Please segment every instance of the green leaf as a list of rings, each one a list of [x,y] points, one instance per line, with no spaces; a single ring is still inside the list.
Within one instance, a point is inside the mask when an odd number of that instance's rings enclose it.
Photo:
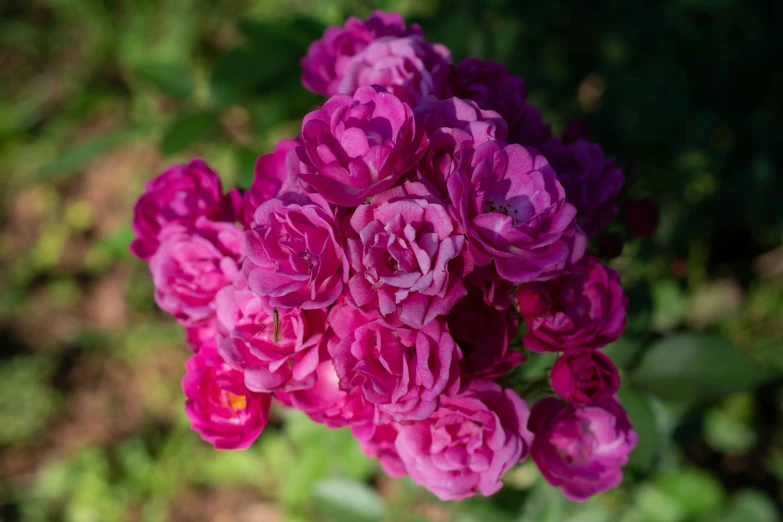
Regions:
[[[38,171],[36,175],[31,177],[30,182],[42,182],[69,175],[77,171],[93,159],[110,151],[133,138],[139,129],[122,129],[103,134],[95,138],[83,142],[62,153],[57,160],[46,165]]]
[[[659,490],[678,502],[684,513],[691,517],[705,516],[718,510],[723,504],[725,493],[720,483],[706,471],[695,468],[678,468],[656,478],[655,485]]]
[[[142,79],[151,84],[161,92],[172,97],[181,99],[188,98],[194,90],[192,81],[188,71],[179,64],[175,64],[153,61],[148,61],[137,65],[135,69],[137,73]]]
[[[765,372],[727,338],[700,334],[679,334],[662,339],[649,347],[637,369],[634,382],[637,386],[652,392],[665,400],[680,401],[694,401],[719,398],[726,395],[750,389],[765,379]]]
[[[719,522],[778,522],[780,518],[777,513],[776,507],[772,500],[762,493],[758,491],[749,489],[740,491],[736,493],[724,515],[716,520]]]
[[[165,132],[161,143],[161,147],[164,155],[170,155],[181,151],[196,142],[214,134],[217,130],[219,126],[216,114],[208,111],[187,113],[175,118],[170,124]]]
[[[364,483],[335,477],[331,477],[323,480],[316,484],[313,490],[313,499],[323,515],[336,522],[371,522],[383,520],[387,513],[387,509],[381,497]]]
[[[628,414],[634,429],[640,437],[636,447],[629,457],[629,466],[641,471],[649,471],[654,463],[659,451],[659,437],[655,414],[649,398],[646,393],[629,387],[623,387],[618,393],[618,397]]]

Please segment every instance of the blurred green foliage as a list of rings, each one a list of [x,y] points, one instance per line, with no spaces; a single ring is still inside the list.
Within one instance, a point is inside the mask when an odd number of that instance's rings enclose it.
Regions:
[[[364,2],[356,0],[138,0],[7,0],[0,7],[0,303],[0,521],[305,521],[768,522],[780,520],[783,490],[783,213],[778,200],[783,192],[783,34],[777,29],[783,14],[781,3],[722,0],[518,2],[513,0]],[[255,157],[297,133],[301,117],[321,100],[300,86],[298,60],[327,24],[341,24],[347,15],[365,16],[375,7],[397,11],[422,24],[428,36],[449,46],[458,60],[468,55],[501,61],[527,81],[531,96],[558,132],[572,118],[586,119],[593,137],[626,168],[628,180],[620,199],[621,217],[611,230],[625,234],[622,218],[626,201],[647,196],[660,203],[661,224],[654,236],[644,242],[628,237],[622,255],[611,263],[622,273],[632,306],[626,336],[605,350],[625,373],[621,398],[641,436],[621,487],[577,506],[545,483],[529,461],[508,473],[505,489],[492,498],[442,504],[407,480],[389,480],[360,451],[347,430],[330,431],[295,412],[278,412],[258,443],[245,452],[216,452],[188,430],[178,386],[187,354],[178,328],[155,309],[147,268],[127,255],[131,208],[145,181],[168,164],[200,154],[219,170],[227,185],[249,186]],[[528,382],[543,376],[553,360],[535,355],[508,382]]]

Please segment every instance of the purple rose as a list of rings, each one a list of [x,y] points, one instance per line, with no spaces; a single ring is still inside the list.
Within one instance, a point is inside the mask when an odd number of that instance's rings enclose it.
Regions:
[[[200,217],[204,216],[213,220],[222,220],[224,208],[221,184],[217,175],[203,160],[195,159],[186,165],[178,165],[171,167],[156,177],[147,182],[144,193],[135,205],[132,229],[136,238],[130,245],[131,252],[140,259],[147,260],[154,254],[158,247],[160,230],[167,224],[192,225]]]
[[[529,410],[525,402],[512,390],[504,389],[492,381],[474,380],[466,390],[455,396],[443,398],[439,409],[430,417],[422,421],[400,426],[395,445],[401,459],[414,482],[425,487],[443,501],[463,499],[479,492],[488,497],[501,489],[503,475],[528,455],[533,436],[527,429]]]
[[[150,260],[149,265],[155,287],[155,301],[161,309],[175,316],[180,323],[187,327],[204,326],[215,317],[215,297],[219,290],[231,284],[237,276],[243,256],[241,246],[242,231],[233,224],[222,222],[212,222],[201,216],[191,228],[176,224],[165,225],[160,234],[161,245]]]
[[[333,359],[341,388],[349,393],[362,393],[367,401],[376,406],[376,424],[394,421],[427,419],[435,410],[442,396],[455,393],[459,386],[459,363],[461,353],[450,334],[444,320],[437,319],[417,330],[404,327],[394,328],[380,318],[377,313],[367,314],[348,305],[339,304],[330,311],[329,323],[335,335],[334,341],[329,343],[329,352]]]
[[[300,61],[303,69],[302,82],[305,87],[313,92],[327,96],[331,96],[339,92],[339,86],[352,57],[362,51],[374,40],[387,36],[398,37],[423,34],[419,25],[413,24],[407,28],[401,15],[397,13],[387,13],[375,10],[367,20],[362,20],[352,17],[348,19],[343,27],[328,27],[322,38],[312,43],[306,56]]]
[[[561,242],[566,248],[568,253],[565,259],[561,262],[557,264],[548,266],[536,279],[538,281],[544,281],[553,279],[558,277],[573,270],[573,268],[586,254],[588,238],[574,219],[568,228],[563,233],[561,237]]]
[[[497,62],[485,61],[474,58],[466,58],[454,67],[449,78],[449,89],[453,96],[475,102],[482,109],[496,111],[510,126],[515,124],[522,118],[527,96],[527,89],[525,83],[521,78],[509,74],[505,66]]]
[[[446,315],[458,300],[465,296],[466,292],[461,280],[471,267],[466,265],[465,236],[459,233],[445,206],[420,183],[407,182],[374,197],[370,204],[359,206],[351,217],[346,249],[355,275],[348,281],[349,303],[367,311],[377,310],[388,320],[396,319],[413,328],[420,328],[437,317]]]
[[[551,308],[548,312],[525,316],[528,332],[523,339],[524,345],[535,352],[560,352],[573,353],[588,349],[598,349],[618,339],[625,328],[628,301],[622,289],[619,275],[613,270],[603,265],[594,256],[585,256],[571,271],[551,281],[536,284],[536,289],[544,292]]]
[[[466,285],[477,289],[481,291],[483,300],[487,305],[499,310],[507,310],[513,306],[513,300],[515,288],[514,284],[498,275],[493,264],[481,267],[474,267],[473,271],[466,277]]]
[[[451,334],[458,343],[464,355],[462,363],[462,375],[492,379],[501,377],[526,360],[522,352],[508,350],[510,340],[515,337],[518,326],[518,322],[512,309],[499,310],[487,304],[484,300],[480,289],[471,287],[466,297],[459,301],[448,316],[447,320]]]
[[[509,123],[509,142],[533,148],[540,151],[552,137],[551,127],[544,122],[540,109],[532,104],[526,103],[523,107],[520,115],[517,121],[513,125]]]
[[[298,181],[297,173],[290,167],[291,162],[298,163],[295,157],[287,159],[289,152],[301,144],[299,140],[280,140],[275,147],[274,152],[260,156],[256,161],[252,185],[244,194],[241,208],[240,219],[247,228],[252,228],[255,211],[263,202],[275,198],[282,192],[295,191],[301,191]]]
[[[577,210],[565,200],[565,192],[557,180],[555,173],[544,157],[519,145],[505,145],[499,142],[487,142],[477,148],[470,165],[452,173],[447,182],[449,195],[457,218],[468,236],[470,249],[477,266],[486,266],[493,261],[498,274],[509,281],[520,283],[533,280],[549,267],[564,262],[568,255],[568,248],[561,237],[574,218]]]
[[[429,138],[429,146],[425,155],[418,167],[419,174],[445,195],[446,191],[446,182],[451,173],[459,167],[460,161],[470,163],[474,149],[487,141],[505,140],[507,136],[507,124],[498,113],[488,110],[483,110],[474,102],[457,98],[439,100],[433,97],[427,97],[414,110],[417,124],[423,127]]]
[[[283,393],[278,391],[275,396],[284,404],[304,412],[314,421],[325,425],[330,428],[338,428],[347,426],[372,424],[374,408],[366,401],[361,393],[347,393],[339,388],[339,381],[332,360],[328,359],[321,362],[316,369],[316,380],[312,387]]]
[[[287,391],[311,387],[316,379],[315,372],[320,360],[319,349],[326,330],[327,311],[323,309],[303,310],[299,308],[274,308],[269,305],[269,301],[248,289],[246,284],[235,285],[220,291],[216,298],[219,351],[224,360],[234,368],[243,372],[246,386],[252,391],[261,392]]]
[[[203,439],[211,444],[217,449],[245,449],[259,436],[267,422],[272,398],[270,394],[250,392],[244,385],[242,373],[231,369],[219,356],[214,344],[208,344],[190,358],[186,364],[187,372],[182,382],[182,388],[187,399],[185,409],[193,430],[199,433]]]
[[[344,283],[348,278],[348,263],[337,235],[337,227],[333,213],[328,204],[317,194],[307,195],[288,192],[262,204],[256,211],[255,218],[256,227],[244,233],[242,240],[243,249],[247,256],[247,262],[243,269],[247,270],[250,289],[268,298],[270,307],[313,309],[323,308],[335,302],[342,292]]]
[[[531,455],[545,479],[551,484],[562,489],[566,498],[572,501],[582,501],[599,492],[614,488],[622,481],[622,468],[627,462],[629,453],[635,448],[639,437],[630,424],[627,414],[618,401],[612,397],[604,397],[587,406],[575,406],[565,405],[555,398],[546,398],[536,403],[532,411],[528,426],[535,435]]]
[[[362,51],[353,56],[346,64],[343,75],[338,87],[338,93],[352,95],[360,86],[379,85],[395,95],[403,101],[412,106],[417,105],[423,97],[430,95],[443,97],[451,63],[451,55],[447,48],[438,44],[432,44],[419,35],[402,37],[384,37],[373,41]]]
[[[550,380],[553,389],[560,397],[573,404],[589,404],[602,397],[615,395],[620,386],[620,377],[617,369],[609,357],[602,353],[593,350],[589,350],[580,353],[563,355],[558,358],[551,371]]]
[[[580,138],[567,145],[554,137],[549,140],[542,150],[557,174],[558,179],[565,189],[568,199],[578,210],[577,220],[586,234],[591,237],[601,227],[613,220],[617,214],[617,208],[614,202],[624,182],[624,176],[622,170],[618,168],[614,159],[605,157],[600,146]]]
[[[302,129],[303,146],[297,148],[296,153],[300,161],[300,179],[308,191],[320,193],[326,200],[337,205],[356,206],[364,202],[366,198],[392,187],[400,178],[414,167],[426,151],[428,140],[422,129],[417,127],[410,107],[394,95],[375,86],[359,88],[353,96],[335,95],[319,109],[305,116]]]
[[[351,431],[353,435],[359,442],[361,449],[367,456],[379,459],[381,466],[386,474],[394,478],[399,478],[408,474],[395,446],[398,433],[398,427],[396,423],[392,423],[381,425],[375,425],[371,423],[366,423],[352,426]]]

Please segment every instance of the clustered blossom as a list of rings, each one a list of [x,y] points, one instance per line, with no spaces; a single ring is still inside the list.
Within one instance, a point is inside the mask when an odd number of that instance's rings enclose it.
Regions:
[[[618,274],[588,253],[588,239],[617,215],[615,200],[625,179],[622,170],[575,125],[556,138],[537,107],[529,102],[525,82],[500,64],[468,58],[453,66],[448,48],[427,41],[418,25],[407,26],[400,15],[375,11],[367,20],[349,19],[343,27],[329,27],[302,60],[304,86],[329,98],[303,119],[299,137],[281,142],[256,162],[253,181],[246,191],[223,191],[217,174],[201,159],[170,168],[148,183],[135,208],[132,253],[149,264],[158,305],[181,324],[193,353],[182,384],[192,428],[218,449],[246,449],[265,428],[273,400],[331,428],[349,428],[360,447],[392,477],[408,476],[444,501],[497,493],[511,467],[531,456],[544,478],[576,502],[617,485],[638,438],[616,396],[620,378],[616,366],[600,350],[622,335],[628,303]],[[507,378],[532,352],[559,353],[547,377],[518,386],[520,373]],[[550,392],[530,408],[519,391],[530,388]]]

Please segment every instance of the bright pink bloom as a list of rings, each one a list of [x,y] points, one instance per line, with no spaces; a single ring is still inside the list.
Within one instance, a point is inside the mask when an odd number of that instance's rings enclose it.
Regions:
[[[554,169],[560,182],[564,187],[569,202],[576,206],[578,212],[577,221],[588,237],[594,235],[597,230],[614,219],[617,214],[617,208],[614,202],[624,182],[624,176],[622,170],[618,168],[614,159],[605,157],[600,146],[580,138],[567,145],[554,137],[543,147],[542,151]]]
[[[361,449],[367,456],[379,459],[381,466],[387,475],[394,478],[399,478],[408,474],[395,446],[398,433],[398,425],[394,423],[375,425],[371,423],[366,423],[352,426],[351,431],[353,435],[359,442]]]
[[[570,252],[561,237],[574,218],[577,210],[565,200],[565,192],[557,180],[555,173],[544,157],[519,145],[505,145],[499,142],[487,142],[476,149],[470,166],[454,172],[448,179],[448,191],[457,217],[468,237],[471,252],[477,266],[486,266],[493,261],[498,274],[509,281],[520,283],[533,280],[549,267],[564,262]]]
[[[233,224],[222,222],[212,222],[201,216],[191,228],[176,224],[166,225],[160,234],[161,245],[150,260],[150,269],[155,287],[155,300],[161,309],[175,316],[180,323],[187,327],[203,326],[214,318],[215,306],[214,299],[219,290],[231,284],[237,276],[243,257],[241,247],[242,231]]]
[[[598,349],[618,339],[625,328],[628,301],[622,289],[619,275],[613,270],[603,265],[594,256],[586,256],[569,272],[551,281],[536,286],[537,291],[543,291],[551,306],[547,313],[525,316],[528,332],[523,339],[524,345],[535,352],[559,352],[576,353],[586,349]]]
[[[451,64],[451,55],[447,48],[438,44],[432,44],[419,35],[402,37],[383,37],[372,42],[362,51],[353,56],[347,63],[338,88],[339,93],[353,95],[360,86],[379,85],[410,105],[415,106],[426,96],[431,95],[443,97]]]
[[[332,360],[328,359],[321,362],[316,369],[316,380],[312,388],[296,390],[285,393],[275,393],[276,398],[288,406],[304,412],[314,421],[325,425],[330,428],[337,428],[356,425],[372,425],[374,407],[366,401],[361,393],[348,393],[340,389],[339,382]]]
[[[445,321],[437,319],[417,330],[404,327],[392,328],[376,314],[366,314],[348,305],[338,304],[330,312],[329,323],[336,337],[329,345],[329,352],[333,359],[341,388],[349,393],[363,393],[365,399],[376,406],[376,423],[407,420],[419,420],[428,418],[437,407],[441,397],[455,393],[460,384],[458,363],[462,354],[448,331]]]
[[[395,448],[414,482],[428,489],[443,501],[463,499],[479,492],[488,497],[501,489],[503,475],[529,454],[532,436],[527,427],[529,407],[513,390],[503,389],[493,381],[476,380],[464,391],[454,397],[444,397],[438,410],[427,420],[400,426]]]
[[[335,302],[342,292],[344,283],[348,278],[348,266],[338,234],[333,212],[327,203],[317,194],[308,195],[288,192],[262,204],[257,210],[254,218],[256,227],[246,232],[242,239],[243,250],[247,256],[246,267],[250,289],[268,298],[270,307],[312,309],[323,308]]]
[[[602,397],[614,395],[618,391],[620,384],[620,377],[617,369],[609,357],[598,351],[590,350],[579,353],[573,354],[565,354],[558,358],[551,370],[550,381],[553,389],[560,397],[573,404],[589,404]]]
[[[312,387],[316,378],[315,372],[320,360],[320,349],[326,328],[327,311],[323,309],[304,310],[299,308],[287,308],[277,309],[270,306],[269,301],[248,289],[246,284],[236,284],[220,291],[216,299],[218,326],[219,350],[223,359],[234,368],[243,372],[246,386],[252,391],[261,392],[286,391]]]
[[[446,315],[458,300],[467,295],[461,279],[471,268],[466,262],[465,236],[459,233],[445,206],[421,183],[407,182],[403,185],[392,188],[374,197],[371,203],[359,206],[350,219],[350,229],[347,240],[347,252],[355,275],[348,282],[350,303],[366,311],[378,310],[387,320],[396,319],[413,328],[420,328],[437,317]]]
[[[299,160],[300,179],[308,191],[320,193],[326,200],[337,205],[356,206],[364,202],[367,197],[377,194],[391,187],[405,174],[411,170],[425,153],[428,143],[426,135],[416,124],[410,107],[394,95],[377,86],[360,87],[353,96],[335,95],[319,109],[305,116],[302,129],[303,145],[295,150]]]
[[[485,303],[480,289],[471,287],[466,297],[459,301],[448,316],[447,320],[451,334],[459,344],[464,356],[462,363],[462,374],[466,376],[493,379],[501,377],[525,361],[524,353],[517,351],[510,351],[508,347],[510,340],[515,337],[518,326],[518,322],[512,309],[499,310]]]
[[[216,337],[216,319],[213,317],[210,318],[195,326],[187,327],[185,329],[185,336],[186,344],[191,348],[193,352],[198,352],[203,345],[214,341]]]
[[[271,394],[255,393],[250,391],[245,387],[242,374],[230,368],[219,356],[214,344],[208,344],[190,358],[186,364],[187,372],[182,382],[182,388],[187,399],[185,409],[193,430],[199,433],[204,440],[210,443],[217,449],[245,449],[259,436],[267,422],[272,398]]]
[[[421,104],[414,109],[417,124],[425,130],[430,141],[426,154],[417,168],[419,175],[426,179],[444,195],[446,194],[446,181],[453,171],[463,162],[469,165],[475,148],[488,141],[505,140],[507,136],[507,124],[498,113],[488,110],[483,110],[473,101],[454,98],[439,100],[433,97],[423,99]]]
[[[252,228],[253,220],[256,209],[264,202],[276,197],[281,193],[291,191],[297,192],[302,190],[298,182],[298,174],[295,170],[297,162],[295,155],[289,159],[289,152],[301,144],[298,140],[280,140],[275,147],[274,152],[260,156],[257,160],[254,169],[254,178],[251,186],[245,193],[243,197],[240,219],[247,228]]]
[[[300,61],[303,69],[302,82],[305,87],[313,92],[329,97],[340,92],[339,87],[351,58],[362,51],[374,40],[387,36],[398,37],[423,34],[419,25],[413,24],[406,28],[405,22],[399,13],[387,13],[375,10],[367,20],[362,20],[352,17],[348,19],[343,27],[328,27],[322,38],[311,43],[306,57]]]
[[[136,238],[130,245],[130,250],[137,258],[148,260],[158,248],[160,231],[167,224],[192,225],[200,217],[204,216],[213,220],[234,220],[232,215],[225,216],[221,183],[216,173],[201,159],[195,159],[186,165],[178,165],[171,167],[156,177],[147,182],[144,193],[135,204],[132,229]]]
[[[596,493],[614,488],[622,481],[622,468],[627,462],[629,453],[634,449],[638,441],[638,436],[631,425],[626,412],[614,397],[604,397],[587,406],[575,406],[565,405],[555,398],[546,398],[536,403],[532,411],[528,426],[535,436],[532,448],[532,457],[545,479],[551,484],[562,489],[566,498],[572,501],[583,501]]]

